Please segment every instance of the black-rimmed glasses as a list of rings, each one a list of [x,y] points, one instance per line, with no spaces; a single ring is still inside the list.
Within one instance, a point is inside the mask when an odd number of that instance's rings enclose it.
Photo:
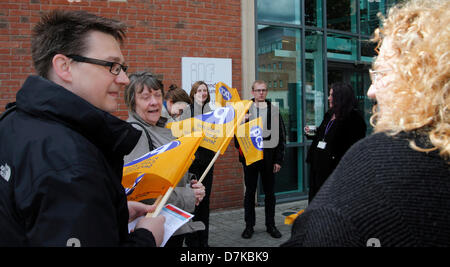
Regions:
[[[109,71],[113,74],[115,75],[119,75],[120,71],[122,70],[126,73],[128,66],[126,66],[116,62],[112,62],[98,59],[89,58],[77,55],[67,55],[67,57],[73,59],[74,61],[88,63],[93,64],[110,67]]]

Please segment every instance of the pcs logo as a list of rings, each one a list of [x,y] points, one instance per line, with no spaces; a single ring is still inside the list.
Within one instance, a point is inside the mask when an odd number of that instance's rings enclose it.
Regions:
[[[229,91],[225,86],[221,86],[219,89],[220,94],[221,94],[226,101],[228,101],[232,98],[232,94]]]
[[[234,120],[235,116],[235,112],[233,108],[228,106],[226,107],[219,108],[215,110],[195,117],[196,118],[204,122],[210,123],[213,124],[225,124],[230,122]]]
[[[177,147],[181,144],[181,142],[177,140],[176,140],[157,148],[146,154],[140,158],[139,158],[124,165],[124,167],[127,167],[136,164],[152,157],[160,154],[173,149]]]
[[[263,143],[262,130],[259,126],[255,126],[251,128],[250,133],[250,138],[254,147],[259,150],[263,150]]]

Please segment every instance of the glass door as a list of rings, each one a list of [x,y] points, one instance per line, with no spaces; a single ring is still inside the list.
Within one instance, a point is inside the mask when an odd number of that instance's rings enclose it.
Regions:
[[[371,84],[369,73],[368,71],[370,67],[370,65],[361,64],[356,66],[353,64],[332,62],[328,61],[328,89],[335,82],[345,82],[351,84],[354,90],[356,99],[358,100],[358,108],[363,112],[367,127],[367,135],[372,132],[372,128],[369,121],[372,113],[372,108],[375,102],[367,97],[367,92]]]

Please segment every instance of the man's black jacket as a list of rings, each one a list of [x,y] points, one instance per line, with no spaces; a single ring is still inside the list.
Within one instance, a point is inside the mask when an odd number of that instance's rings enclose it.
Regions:
[[[99,109],[57,84],[38,76],[30,76],[16,95],[17,106],[14,111],[5,116],[0,122],[0,164],[2,172],[0,178],[0,246],[60,246],[73,245],[90,246],[155,245],[154,237],[148,230],[140,229],[129,235],[127,227],[128,221],[128,211],[126,197],[121,182],[123,162],[123,157],[130,152],[138,140],[141,133],[125,122]]]
[[[278,137],[274,140],[278,140],[277,145],[273,147],[263,149],[263,153],[264,157],[263,159],[264,163],[269,165],[278,164],[282,167],[284,159],[286,142],[286,132],[285,125],[280,112],[277,110],[278,114],[272,113],[273,106],[270,101],[266,99],[265,101],[267,104],[267,129],[263,130],[269,130],[278,129]],[[245,165],[245,158],[241,151],[239,154],[239,161]],[[235,147],[239,149],[239,144],[235,136],[234,139]],[[269,140],[274,136],[270,136],[264,137],[264,141]],[[277,127],[272,128],[272,123],[278,123]],[[255,102],[254,97],[251,101]]]

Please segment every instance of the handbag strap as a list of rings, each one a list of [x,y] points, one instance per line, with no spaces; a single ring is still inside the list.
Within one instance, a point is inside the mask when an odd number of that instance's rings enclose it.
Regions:
[[[148,132],[144,125],[138,122],[128,122],[131,124],[137,125],[141,127],[147,138],[149,147],[149,151],[152,151],[153,149],[153,145],[152,140],[149,133]]]

